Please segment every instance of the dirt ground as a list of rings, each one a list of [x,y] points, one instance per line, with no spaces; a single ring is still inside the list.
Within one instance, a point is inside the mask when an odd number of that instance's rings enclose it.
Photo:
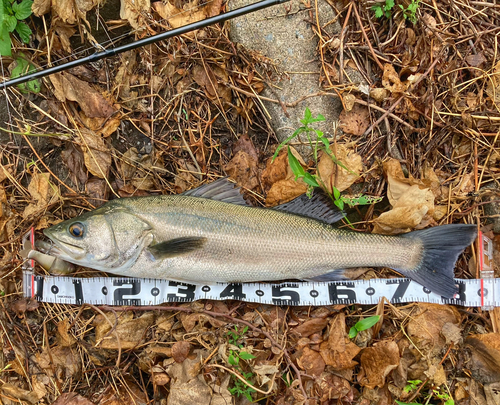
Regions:
[[[92,209],[113,198],[179,193],[228,175],[246,190],[245,196],[254,206],[271,207],[290,200],[308,190],[303,180],[296,181],[285,148],[274,162],[271,158],[280,143],[268,123],[260,92],[283,74],[276,63],[229,40],[227,25],[215,26],[45,78],[38,93],[27,93],[16,87],[1,94],[0,103],[0,303],[1,307],[0,400],[3,404],[113,405],[122,404],[220,404],[258,402],[262,404],[423,404],[498,405],[500,401],[500,311],[427,303],[286,307],[230,301],[202,301],[151,308],[100,307],[41,303],[22,298],[20,240],[33,226],[39,237],[44,228]],[[394,234],[450,223],[474,223],[495,243],[494,272],[498,275],[500,183],[500,62],[499,58],[500,6],[496,2],[435,0],[386,2],[330,2],[343,29],[332,37],[317,23],[315,2],[303,0],[312,35],[318,37],[319,80],[326,95],[342,100],[343,109],[338,123],[332,123],[336,136],[327,140],[340,165],[324,152],[316,161],[310,153],[295,154],[303,170],[318,177],[332,195],[335,188],[345,196],[381,197],[376,204],[347,208],[348,218],[357,231]],[[133,2],[119,18],[119,2],[75,2],[71,8],[63,0],[37,1],[33,5],[34,15],[27,20],[34,33],[27,47],[13,36],[14,57],[21,54],[39,68],[77,53],[85,56],[112,37],[117,45],[224,12],[225,4],[216,0],[201,4]],[[465,279],[479,278],[478,245],[474,243],[458,259],[454,276]],[[378,323],[349,338],[348,332],[358,321],[379,315]],[[359,278],[399,277],[391,269],[364,269]],[[80,267],[75,274],[81,277],[106,276],[98,271]],[[266,99],[287,109],[299,100]],[[295,138],[289,145],[303,152],[302,142]],[[12,70],[15,58],[4,58],[6,69]],[[375,7],[387,7],[377,19]]]

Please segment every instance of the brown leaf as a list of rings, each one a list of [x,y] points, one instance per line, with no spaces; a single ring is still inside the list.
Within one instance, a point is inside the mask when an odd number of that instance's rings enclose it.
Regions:
[[[324,371],[325,367],[325,363],[321,355],[317,352],[307,347],[305,347],[302,352],[302,355],[297,359],[297,363],[299,367],[306,371],[307,374],[315,376],[319,376]]]
[[[61,152],[61,158],[72,174],[72,180],[74,184],[79,185],[84,185],[87,181],[88,178],[87,173],[84,167],[84,157],[80,147],[75,146],[73,143],[69,142],[66,145],[66,149]]]
[[[375,221],[374,233],[393,234],[397,234],[410,231],[416,228],[420,229],[433,223],[434,205],[434,193],[430,188],[432,184],[432,180],[418,180],[411,177],[407,178],[405,177],[400,164],[396,159],[391,159],[383,164],[388,183],[387,196],[393,208],[393,209],[380,215]]]
[[[68,73],[57,73],[50,76],[50,80],[54,86],[54,94],[59,101],[63,102],[67,100],[74,101],[78,103],[84,113],[88,117],[97,117],[108,118],[116,111],[114,107],[96,90],[87,83],[79,79]]]
[[[348,369],[353,367],[358,363],[352,360],[362,349],[353,343],[347,336],[346,330],[345,317],[344,313],[339,313],[331,322],[329,333],[328,341],[320,344],[320,353],[327,365],[329,365],[338,370]]]
[[[483,63],[487,61],[482,52],[477,53],[479,54],[472,54],[465,57],[465,60],[467,64],[473,67],[478,67],[482,65]]]
[[[302,324],[292,329],[292,333],[294,333],[304,337],[307,337],[315,333],[321,332],[327,326],[329,322],[329,318],[314,318],[308,320]]]
[[[347,396],[351,391],[351,387],[348,381],[343,378],[329,373],[320,380],[319,386],[320,390],[319,393],[321,402],[327,402],[327,404],[329,400],[334,400],[342,398]]]
[[[93,177],[89,179],[86,185],[86,192],[89,198],[88,202],[97,208],[106,202],[109,198],[109,186],[105,180],[97,177]]]
[[[471,349],[472,358],[468,367],[472,372],[472,376],[483,384],[500,382],[500,370],[498,365],[500,364],[500,333],[486,333],[488,334],[472,335],[467,338],[465,342]]]
[[[115,132],[121,123],[121,119],[116,116],[109,118],[105,118],[97,117],[91,118],[86,116],[81,112],[80,117],[85,126],[95,132],[96,134],[101,135],[106,138]]]
[[[136,172],[137,168],[136,168],[139,155],[137,148],[132,147],[123,154],[123,158],[120,162],[121,175],[123,180],[127,180],[132,179]]]
[[[51,404],[54,405],[93,405],[93,403],[84,397],[79,394],[75,392],[66,392],[68,393],[63,393]]]
[[[386,100],[390,94],[388,90],[384,88],[373,88],[375,89],[371,89],[369,95],[374,99],[378,102],[382,102]]]
[[[330,147],[331,152],[335,155],[336,159],[350,170],[347,170],[334,163],[330,155],[323,153],[318,164],[318,172],[321,179],[331,194],[333,194],[333,185],[340,191],[343,191],[350,187],[353,183],[359,179],[359,176],[363,170],[362,160],[361,156],[357,154],[345,144],[337,144],[335,152],[333,144]]]
[[[27,401],[28,403],[35,404],[39,402],[43,398],[43,394],[41,397],[38,390],[24,390],[13,384],[8,383],[4,383],[0,388],[4,395],[8,397],[13,398],[20,400]]]
[[[57,323],[57,334],[56,334],[58,345],[64,347],[69,347],[73,346],[76,342],[76,341],[75,337],[71,334],[69,332],[69,328],[70,324],[68,319],[65,319]]]
[[[81,363],[80,356],[76,349],[68,347],[54,346],[49,350],[45,347],[42,353],[36,353],[36,359],[38,364],[45,372],[49,376],[54,377],[61,381],[72,378],[77,380],[80,376],[81,372]]]
[[[30,312],[35,310],[39,307],[39,303],[37,300],[33,299],[26,298],[22,298],[20,299],[15,301],[10,305],[10,309],[14,311],[18,317],[22,318],[23,317],[25,312]]]
[[[356,104],[350,111],[343,110],[339,117],[340,124],[340,128],[346,133],[361,136],[368,128],[370,124],[370,116],[369,111],[367,107]]]
[[[224,168],[225,172],[240,186],[251,190],[259,185],[258,178],[258,172],[257,161],[251,156],[241,149],[233,157]]]
[[[204,328],[204,324],[208,322],[213,327],[217,328],[222,326],[226,324],[226,322],[217,319],[204,314],[199,313],[187,314],[180,314],[180,319],[184,328],[188,333],[193,331],[196,327],[200,328]]]
[[[292,200],[297,197],[303,194],[307,191],[307,186],[301,178],[296,181],[292,178],[292,179],[281,180],[273,184],[266,197],[265,203],[267,207],[271,207],[285,203]]]
[[[237,154],[240,150],[245,152],[246,153],[252,158],[257,161],[258,161],[258,154],[256,149],[252,141],[247,134],[246,134],[239,136],[238,142],[234,145],[233,150],[233,154]]]
[[[413,344],[422,352],[429,352],[433,355],[438,355],[447,343],[441,334],[444,325],[448,323],[458,324],[460,319],[458,311],[453,306],[444,306],[436,304],[419,303],[416,308],[412,311],[410,320],[407,326],[407,332],[410,337]]]
[[[207,96],[210,98],[214,98],[216,94],[215,86],[217,86],[217,80],[214,74],[208,65],[203,66],[199,65],[195,65],[193,69],[192,74],[194,81],[207,92]]]
[[[99,405],[145,405],[149,404],[148,396],[141,387],[129,378],[125,378],[116,388],[110,384],[101,398]]]
[[[182,342],[176,342],[172,347],[172,356],[177,363],[181,363],[188,357],[191,346],[190,342],[184,341],[180,341]]]
[[[271,157],[267,160],[266,165],[261,177],[264,188],[266,191],[270,189],[273,184],[281,180],[289,179],[294,177],[293,173],[289,165],[287,151],[285,150],[281,150],[274,162]]]
[[[358,380],[361,385],[371,389],[378,387],[382,387],[385,383],[385,379],[391,371],[398,367],[400,358],[398,346],[394,341],[381,341],[368,348],[363,349],[360,359],[361,363],[361,371],[358,376]]]
[[[219,15],[221,8],[222,0],[216,0],[216,1],[208,3],[203,7],[195,8],[191,6],[185,11],[177,8],[168,1],[165,3],[159,1],[152,4],[153,7],[163,19],[167,19],[169,24],[174,28],[176,28],[214,16]],[[194,35],[192,32],[187,35]]]
[[[149,311],[136,319],[131,311],[127,311],[119,314],[117,319],[113,313],[105,314],[110,322],[108,322],[102,315],[98,315],[94,320],[94,324],[96,331],[96,346],[105,349],[118,349],[119,345],[116,336],[119,335],[121,350],[134,348],[138,345],[143,342],[146,337],[146,331],[154,322],[155,315]],[[113,331],[111,331],[111,326],[117,323]]]
[[[394,68],[391,64],[384,64],[384,71],[382,79],[382,85],[388,90],[392,93],[402,93],[406,91],[407,87],[406,85],[402,83],[397,73]]]
[[[36,215],[42,211],[46,210],[47,206],[55,202],[59,195],[59,191],[55,185],[50,181],[51,173],[45,173],[35,172],[32,176],[28,189],[35,203],[30,203],[25,209],[22,217],[27,218],[32,215]]]
[[[107,176],[112,160],[110,152],[107,146],[102,138],[86,128],[81,128],[79,132],[80,138],[80,145],[83,151],[85,164],[90,173],[100,178],[104,178]]]
[[[120,0],[120,18],[128,20],[131,26],[136,29],[143,27],[146,17],[141,14],[145,13],[150,13],[151,9],[151,5],[150,0],[136,0],[132,1],[128,0]]]

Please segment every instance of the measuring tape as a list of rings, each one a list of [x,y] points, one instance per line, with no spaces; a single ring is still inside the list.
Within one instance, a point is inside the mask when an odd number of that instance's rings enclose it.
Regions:
[[[218,300],[226,300],[231,299],[266,304],[300,306],[314,306],[344,304],[354,304],[375,305],[384,297],[393,303],[422,302],[457,305],[469,307],[500,306],[500,302],[494,299],[500,296],[500,283],[495,279],[454,279],[460,290],[454,299],[444,299],[411,280],[405,278],[360,280],[333,282],[291,282],[275,284],[265,283],[220,283],[212,285],[182,283],[168,280],[103,277],[91,278],[81,278],[54,276],[40,276],[26,270],[23,274],[24,295],[45,302],[82,305],[86,303],[97,305],[139,306],[178,302],[190,302],[201,299]]]
[[[211,285],[182,283],[168,280],[106,277],[84,278],[34,275],[33,270],[34,262],[28,259],[26,269],[23,273],[23,296],[45,302],[82,305],[86,303],[96,305],[140,306],[179,302],[191,302],[202,299],[217,300],[236,300],[266,304],[300,306],[314,306],[344,304],[355,304],[374,305],[384,298],[393,303],[423,302],[471,307],[481,307],[486,310],[500,306],[500,283],[494,278],[493,265],[493,247],[491,239],[480,233],[480,263],[481,279],[454,279],[459,291],[453,299],[445,299],[407,278],[359,280],[330,282],[243,283],[219,283]],[[30,247],[34,246],[34,232],[24,236],[30,239]]]

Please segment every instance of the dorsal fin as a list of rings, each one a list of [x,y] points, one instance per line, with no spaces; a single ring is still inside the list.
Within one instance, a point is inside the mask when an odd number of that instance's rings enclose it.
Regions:
[[[334,206],[332,201],[328,195],[323,190],[315,188],[312,197],[307,196],[307,194],[303,194],[289,202],[274,207],[272,209],[284,211],[298,215],[305,216],[331,224],[335,223],[342,219],[345,215],[345,212],[338,209]]]
[[[227,177],[226,177],[184,192],[182,195],[187,196],[197,197],[210,199],[234,204],[241,205],[249,205],[244,199],[240,191],[240,187],[229,181]]]

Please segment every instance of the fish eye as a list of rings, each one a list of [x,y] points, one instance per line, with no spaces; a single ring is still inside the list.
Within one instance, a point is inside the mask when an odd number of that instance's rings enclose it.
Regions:
[[[79,238],[83,237],[84,231],[84,225],[81,223],[77,222],[70,225],[69,230],[70,234],[75,237],[78,238]]]

